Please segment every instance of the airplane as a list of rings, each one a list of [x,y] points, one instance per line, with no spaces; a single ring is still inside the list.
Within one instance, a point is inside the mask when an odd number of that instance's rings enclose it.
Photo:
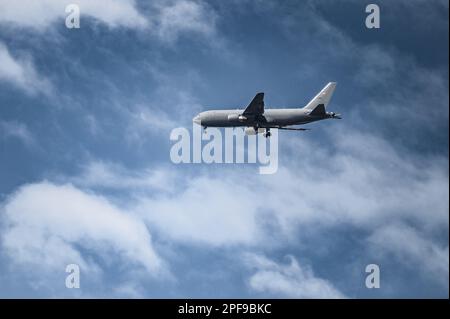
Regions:
[[[325,119],[341,119],[340,115],[333,112],[327,112],[326,108],[329,103],[337,84],[336,82],[329,82],[307,105],[302,108],[264,109],[264,93],[258,93],[244,110],[212,110],[201,112],[193,118],[193,122],[202,126],[205,130],[209,127],[245,127],[245,135],[255,135],[261,132],[265,138],[271,137],[270,128],[276,129],[304,131],[309,129],[303,128],[294,128],[286,126],[301,125]]]

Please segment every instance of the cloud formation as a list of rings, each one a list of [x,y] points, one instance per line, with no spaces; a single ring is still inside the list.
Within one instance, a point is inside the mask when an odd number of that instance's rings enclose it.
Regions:
[[[448,266],[447,248],[436,243],[433,234],[441,231],[448,222],[448,174],[444,159],[434,158],[410,159],[403,157],[385,140],[359,132],[336,130],[328,136],[339,151],[335,153],[318,146],[313,139],[283,135],[281,141],[288,152],[310,154],[301,160],[289,159],[274,176],[258,176],[251,165],[237,170],[224,169],[214,173],[205,171],[193,175],[180,167],[172,171],[165,169],[151,169],[133,171],[114,163],[92,162],[85,166],[79,176],[62,178],[66,182],[72,182],[81,187],[98,191],[117,190],[126,195],[127,213],[137,219],[140,225],[157,231],[159,240],[187,244],[198,244],[217,247],[276,249],[292,241],[306,229],[314,228],[318,232],[343,225],[368,232],[367,239],[379,256],[406,256],[421,270],[419,274],[440,281]],[[277,265],[257,258],[260,269],[249,278],[250,285],[254,291],[279,293],[287,296],[302,297],[343,297],[332,285],[314,276],[311,269],[301,267],[293,260],[289,266]],[[26,187],[41,190],[42,195],[58,191],[62,187],[50,186],[51,192],[40,184]],[[91,212],[102,210],[95,201],[88,201],[81,209]],[[26,202],[32,207],[42,206],[36,197],[27,197]],[[414,222],[416,228],[395,227],[391,225]],[[115,199],[114,193],[100,200]],[[70,186],[71,192],[82,192]],[[421,258],[428,251],[427,258]],[[81,193],[83,197],[92,195]]]
[[[63,271],[67,264],[76,263],[86,272],[97,272],[102,269],[96,261],[86,256],[84,252],[89,251],[94,252],[104,263],[119,258],[120,262],[131,267],[140,267],[145,270],[150,277],[161,274],[163,262],[152,246],[151,236],[144,224],[125,210],[116,207],[103,197],[82,191],[69,184],[65,185],[57,185],[47,182],[42,182],[23,186],[3,203],[2,212],[2,223],[5,227],[2,232],[1,240],[2,246],[15,265],[31,266],[42,271]]]
[[[81,28],[85,21],[86,16],[111,28],[121,27],[149,31],[156,35],[165,42],[174,42],[183,33],[194,33],[209,37],[215,33],[215,14],[203,1],[181,0],[168,1],[164,0],[153,1],[147,8],[139,8],[135,0],[79,0],[75,2],[80,9]],[[73,1],[48,0],[36,1],[26,1],[17,2],[0,1],[0,24],[16,27],[26,28],[35,31],[44,32],[59,21],[63,27],[67,14],[65,10],[67,5],[74,3]]]
[[[0,23],[15,26],[29,28],[40,32],[44,32],[48,28],[54,23],[60,21],[63,26],[66,15],[68,14],[64,11],[67,5],[74,3],[74,1],[46,0],[39,1],[28,0],[19,2],[9,1],[0,1]],[[98,0],[94,1],[84,0],[78,0],[75,2],[80,8],[81,19],[85,16],[93,18],[111,27],[116,27],[120,26],[134,28],[141,28],[147,26],[147,21],[138,11],[134,0]]]
[[[164,3],[155,19],[155,27],[160,38],[166,41],[171,42],[175,41],[181,32],[194,33],[200,34],[204,36],[209,37],[215,34],[215,24],[216,14],[211,10],[207,8],[207,4],[199,1],[179,0],[180,1],[166,2],[162,2]]]
[[[329,281],[316,277],[310,267],[306,266],[301,266],[293,256],[287,256],[288,262],[287,264],[278,263],[264,256],[252,254],[248,254],[244,257],[247,264],[254,272],[248,280],[249,288],[265,296],[269,295],[277,297],[292,298],[325,298],[329,299],[340,298],[345,298],[345,295],[335,288]]]
[[[0,136],[2,139],[11,138],[15,138],[22,142],[25,146],[31,147],[35,145],[36,141],[33,135],[25,124],[15,121],[0,121]]]
[[[31,58],[28,57],[20,58],[12,56],[7,47],[0,41],[0,81],[8,82],[32,95],[39,93],[49,94],[52,89],[51,83],[43,76],[37,72]]]
[[[422,234],[412,227],[402,224],[397,223],[384,226],[378,229],[370,236],[368,240],[383,257],[388,258],[392,256],[407,267],[414,269],[421,268],[421,273],[448,289],[449,273],[449,247],[441,245],[428,236]]]
[[[403,52],[391,43],[398,43],[395,38],[372,42],[358,38],[362,30],[340,28],[338,17],[326,18],[316,5],[257,1],[229,3],[192,0],[122,1],[81,1],[81,30],[74,31],[70,42],[59,36],[50,41],[55,51],[46,50],[47,31],[64,27],[64,1],[24,1],[16,3],[0,0],[0,23],[2,27],[0,49],[0,98],[8,105],[7,120],[0,120],[0,139],[37,144],[46,151],[26,158],[8,149],[7,165],[19,169],[1,182],[1,267],[7,268],[5,277],[27,274],[35,282],[43,271],[56,272],[72,261],[97,277],[119,278],[105,295],[161,297],[173,293],[182,298],[194,291],[204,295],[221,285],[228,296],[321,297],[338,298],[366,293],[353,290],[355,273],[364,271],[363,263],[375,261],[398,277],[391,291],[379,290],[376,296],[402,296],[409,287],[412,272],[419,288],[410,293],[415,296],[422,290],[448,295],[448,137],[442,128],[448,129],[448,83],[446,71],[421,65],[409,51]],[[268,105],[278,99],[276,106],[293,105],[328,77],[341,82],[332,107],[345,115],[341,123],[316,123],[313,132],[302,135],[280,132],[280,170],[273,176],[260,176],[252,165],[174,165],[168,161],[169,129],[191,122],[192,115],[211,106],[235,106],[245,101],[257,88],[266,90]],[[24,110],[21,95],[11,86],[26,92],[27,104],[48,105],[35,97],[51,91],[60,98],[48,102],[76,107]],[[178,281],[172,289],[139,282],[149,276],[166,272],[169,267]],[[426,25],[443,18],[429,16],[419,23]],[[331,248],[320,245],[341,234]],[[341,254],[332,270],[329,265],[333,254]],[[193,278],[202,279],[202,287],[192,289]],[[342,269],[355,266],[351,274],[336,274]],[[293,254],[285,264],[278,257]],[[98,286],[88,292],[99,297]],[[227,38],[227,46],[220,45],[220,37]],[[213,55],[205,46],[219,48]],[[41,280],[41,286],[52,286],[52,282]],[[392,18],[398,23],[405,14]],[[34,172],[18,171],[25,166]],[[428,13],[438,13],[435,5]],[[383,21],[390,19],[386,9]],[[234,59],[223,59],[224,52]]]
[[[93,189],[100,188],[126,191],[128,193],[135,191],[139,192],[143,191],[144,193],[153,192],[157,190],[162,190],[170,193],[174,186],[175,174],[169,170],[164,168],[158,169],[146,169],[138,171],[129,170],[120,165],[108,162],[96,161],[83,166],[81,174],[75,177],[65,177],[64,179],[74,183],[82,187]]]
[[[180,167],[173,171],[162,169],[130,170],[118,164],[95,161],[83,167],[79,176],[62,176],[61,181],[74,183],[77,187],[68,184],[60,185],[44,182],[24,186],[4,203],[3,245],[14,262],[24,266],[40,262],[47,267],[56,267],[69,259],[100,272],[102,268],[85,257],[79,247],[94,251],[102,257],[109,249],[121,256],[120,262],[141,265],[150,273],[161,270],[162,262],[154,250],[148,229],[155,230],[159,241],[187,245],[204,245],[211,248],[231,247],[239,251],[251,249],[278,249],[292,242],[308,228],[320,233],[343,225],[367,232],[367,239],[379,256],[407,256],[417,267],[418,275],[441,282],[442,276],[448,268],[448,248],[435,242],[434,234],[444,231],[448,221],[448,169],[443,158],[408,158],[407,154],[402,156],[385,140],[359,132],[334,130],[327,137],[337,151],[321,148],[312,138],[284,135],[280,139],[285,154],[309,154],[308,158],[287,157],[278,173],[272,176],[257,176],[255,167],[245,166],[234,169],[224,167],[220,170],[189,172]],[[249,286],[254,292],[293,297],[345,297],[331,283],[315,276],[311,268],[301,266],[293,259],[287,266],[262,258],[253,258],[256,270],[248,279]],[[413,223],[415,228],[396,228],[390,225]],[[108,190],[119,190],[124,199],[120,199]],[[121,202],[126,209],[118,207],[111,202]],[[102,196],[93,195],[92,190],[101,191]]]
[[[429,230],[439,228],[448,221],[448,201],[440,199],[447,198],[448,180],[444,159],[424,159],[424,163],[410,161],[400,156],[392,146],[384,140],[357,132],[333,131],[330,142],[341,151],[334,153],[317,145],[310,138],[285,139],[285,134],[279,141],[292,152],[310,155],[300,160],[291,159],[280,168],[277,174],[265,177],[254,176],[253,167],[241,168],[236,171],[226,170],[222,173],[201,173],[196,176],[179,177],[174,185],[183,185],[171,194],[160,194],[156,197],[140,197],[136,208],[149,223],[160,228],[173,239],[198,241],[213,245],[246,244],[257,244],[262,238],[260,219],[265,214],[269,214],[279,227],[280,234],[291,234],[299,226],[317,224],[328,226],[345,223],[366,229],[397,219],[411,220],[420,223]],[[421,165],[427,165],[428,170],[422,170]]]

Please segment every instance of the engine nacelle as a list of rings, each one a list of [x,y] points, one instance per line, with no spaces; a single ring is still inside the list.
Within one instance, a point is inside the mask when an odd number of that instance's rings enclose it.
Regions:
[[[257,134],[254,128],[252,127],[246,127],[244,131],[246,135],[255,135]]]
[[[257,132],[254,128],[255,127],[246,127],[244,130],[245,134],[248,135],[255,135],[259,133],[264,133],[266,132],[265,128],[258,128]]]
[[[247,120],[247,117],[243,116],[244,115],[235,114],[232,114],[228,115],[228,121],[232,121],[230,122],[236,121],[243,122]]]
[[[242,115],[239,115],[238,118],[239,121],[242,122],[246,121],[247,119],[248,118]]]

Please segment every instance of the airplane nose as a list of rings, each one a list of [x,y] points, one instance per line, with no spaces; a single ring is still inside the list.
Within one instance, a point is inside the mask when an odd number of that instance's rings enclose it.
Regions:
[[[198,115],[193,118],[193,122],[196,124],[201,125],[201,119],[200,115]]]

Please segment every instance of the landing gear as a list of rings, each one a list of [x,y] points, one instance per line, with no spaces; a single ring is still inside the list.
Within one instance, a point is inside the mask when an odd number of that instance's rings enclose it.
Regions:
[[[271,136],[270,129],[271,128],[266,128],[266,130],[263,134],[263,135],[265,138],[269,138]]]
[[[207,134],[207,127],[205,126],[203,126],[204,132],[202,133]]]

